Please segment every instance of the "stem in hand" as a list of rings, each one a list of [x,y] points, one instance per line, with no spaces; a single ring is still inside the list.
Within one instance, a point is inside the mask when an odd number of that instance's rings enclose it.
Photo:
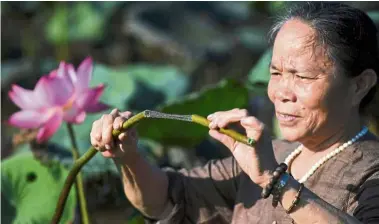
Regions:
[[[94,147],[90,147],[86,153],[78,159],[75,162],[71,170],[70,171],[62,190],[58,202],[54,216],[51,223],[55,224],[59,223],[70,189],[74,181],[80,170],[92,157],[96,155],[97,151]],[[135,115],[130,118],[123,123],[122,128],[124,130],[126,130],[140,121],[146,118],[149,119],[168,119],[189,122],[196,123],[200,125],[204,126],[208,128],[209,122],[206,118],[198,115],[178,115],[161,113],[159,112],[146,110]],[[220,128],[218,131],[229,136],[238,141],[248,145],[256,144],[249,139],[245,136],[233,130],[226,129]],[[113,130],[112,135],[116,138],[121,132],[120,130]]]

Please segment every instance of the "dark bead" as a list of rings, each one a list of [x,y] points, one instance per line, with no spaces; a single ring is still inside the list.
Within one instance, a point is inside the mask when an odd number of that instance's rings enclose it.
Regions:
[[[282,172],[283,168],[282,170],[282,166],[281,168],[280,166],[276,168],[275,171]]]
[[[273,176],[275,179],[279,178],[281,174],[282,173],[278,171],[274,171]]]
[[[263,198],[267,198],[267,194],[269,194],[266,192],[269,192],[265,189],[267,188],[263,189],[261,195]]]

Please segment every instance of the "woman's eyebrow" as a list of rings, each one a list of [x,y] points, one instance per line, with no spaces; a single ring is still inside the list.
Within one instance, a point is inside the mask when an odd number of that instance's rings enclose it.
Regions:
[[[276,66],[272,64],[272,62],[269,63],[269,68],[276,70],[279,70]],[[293,73],[294,74],[299,72],[294,68],[291,68],[289,69],[288,70],[289,73]]]
[[[275,65],[274,66],[270,60],[268,67],[274,69],[274,70],[278,70],[278,69]]]

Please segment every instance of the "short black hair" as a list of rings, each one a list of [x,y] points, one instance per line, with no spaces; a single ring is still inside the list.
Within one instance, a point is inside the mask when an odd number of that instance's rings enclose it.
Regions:
[[[377,29],[375,24],[367,14],[361,10],[345,4],[337,2],[302,2],[287,5],[284,11],[284,14],[280,15],[270,30],[270,44],[272,45],[275,38],[281,27],[288,21],[292,19],[298,19],[304,22],[314,29],[316,33],[318,42],[327,47],[327,53],[330,59],[337,65],[337,69],[350,77],[354,77],[359,75],[366,69],[373,69],[378,77],[379,70],[379,63],[378,46]],[[363,99],[360,105],[360,111],[363,112],[374,98],[378,88],[378,80],[376,84]]]

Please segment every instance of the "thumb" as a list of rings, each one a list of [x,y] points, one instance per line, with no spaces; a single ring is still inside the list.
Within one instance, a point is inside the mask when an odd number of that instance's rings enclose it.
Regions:
[[[241,124],[244,128],[246,132],[247,137],[251,138],[257,142],[261,139],[265,126],[265,125],[256,118],[252,116],[248,117],[246,117],[242,119],[241,120]]]

